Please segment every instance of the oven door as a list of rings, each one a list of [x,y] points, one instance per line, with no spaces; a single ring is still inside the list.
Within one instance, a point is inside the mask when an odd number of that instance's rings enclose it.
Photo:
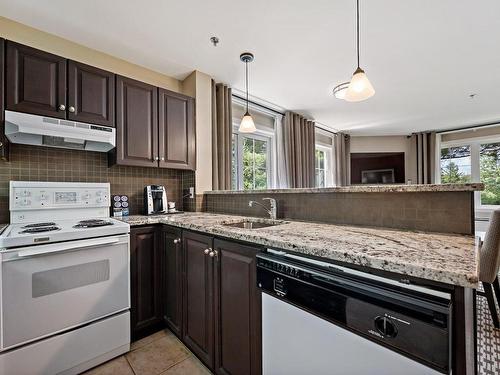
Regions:
[[[0,312],[1,351],[81,325],[130,308],[129,287],[129,235],[114,236],[19,248],[1,253],[0,284],[1,301]]]

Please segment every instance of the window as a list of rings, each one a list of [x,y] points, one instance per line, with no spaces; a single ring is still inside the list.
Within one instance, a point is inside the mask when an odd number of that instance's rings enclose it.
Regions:
[[[250,105],[250,111],[257,129],[255,133],[239,133],[239,127],[242,117],[246,110],[245,102],[233,97],[233,103],[232,107],[233,113],[232,156],[232,190],[256,190],[269,189],[274,187],[277,179],[275,175],[277,170],[276,165],[276,137],[275,135],[277,124],[279,120],[276,113],[269,111],[257,106]]]
[[[331,168],[332,162],[332,153],[331,148],[323,147],[325,146],[316,145],[315,156],[315,169],[316,183],[316,187],[321,188],[332,186],[333,178],[333,172]]]
[[[440,159],[440,165],[441,171],[440,175],[442,183],[457,183],[480,182],[484,183],[485,187],[484,191],[480,192],[476,192],[476,208],[480,208],[488,209],[488,206],[495,206],[500,205],[500,140],[497,136],[496,139],[487,138],[477,139],[465,139],[453,144],[449,142],[442,143]]]
[[[481,205],[500,205],[500,143],[486,143],[480,145],[479,165],[480,171],[480,181],[485,184],[485,190],[481,192],[480,197]]]
[[[471,182],[471,158],[470,145],[465,146],[441,148],[441,183],[466,183]]]
[[[243,134],[233,133],[233,143],[232,147],[233,151],[232,168],[232,188],[235,190],[246,190],[267,189],[272,186],[272,155],[271,151],[272,145],[272,138],[257,134]]]

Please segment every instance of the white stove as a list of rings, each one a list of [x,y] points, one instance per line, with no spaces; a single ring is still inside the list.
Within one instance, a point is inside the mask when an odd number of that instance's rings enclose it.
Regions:
[[[9,225],[0,236],[0,249],[3,248],[7,249],[16,247],[82,239],[120,234],[125,234],[129,232],[129,225],[121,221],[111,218],[90,218],[81,220],[75,219],[57,220],[21,223]]]
[[[130,304],[129,225],[109,217],[110,207],[110,185],[105,183],[10,182],[10,224],[0,236],[0,373],[26,374],[53,373],[76,374],[128,351],[130,347]]]

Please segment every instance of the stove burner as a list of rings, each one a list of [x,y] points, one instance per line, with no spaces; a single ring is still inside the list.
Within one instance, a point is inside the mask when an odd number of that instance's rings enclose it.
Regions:
[[[78,222],[73,228],[90,228],[112,225],[114,224],[110,221],[105,220],[101,219],[91,219],[87,220],[83,220]]]
[[[26,225],[22,227],[23,229],[26,228],[32,228],[47,227],[56,226],[56,223],[52,222],[43,222],[41,223],[35,223]]]
[[[56,226],[46,226],[42,227],[34,227],[28,228],[20,232],[21,233],[39,233],[52,231],[59,230],[60,228]]]

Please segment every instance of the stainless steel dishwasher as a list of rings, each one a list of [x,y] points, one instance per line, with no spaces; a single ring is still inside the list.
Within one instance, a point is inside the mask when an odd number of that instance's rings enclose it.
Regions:
[[[257,283],[264,293],[262,299],[263,375],[343,374],[398,375],[449,374],[451,358],[451,297],[448,293],[418,286],[404,285],[399,282],[347,268],[278,251],[269,250],[257,256]]]

